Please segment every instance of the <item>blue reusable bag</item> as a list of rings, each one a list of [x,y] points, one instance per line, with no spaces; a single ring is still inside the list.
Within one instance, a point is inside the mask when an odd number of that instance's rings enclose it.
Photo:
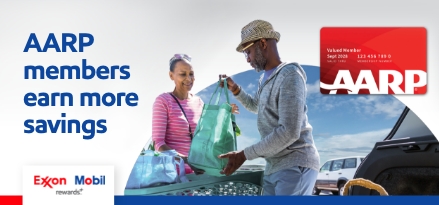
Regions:
[[[127,182],[126,189],[135,189],[158,186],[177,183],[188,182],[188,180],[185,174],[185,168],[183,159],[180,158],[175,150],[170,150],[161,152],[157,152],[152,150],[144,150],[138,158],[130,174],[129,178]],[[178,175],[176,166],[179,166],[180,173]],[[180,159],[178,162],[175,158]]]

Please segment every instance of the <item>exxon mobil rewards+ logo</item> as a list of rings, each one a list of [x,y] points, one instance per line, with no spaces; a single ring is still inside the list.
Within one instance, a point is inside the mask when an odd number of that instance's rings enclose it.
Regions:
[[[68,185],[72,185],[66,177],[54,177],[46,176],[34,175],[34,185],[36,185],[49,188],[54,188],[55,186]],[[75,175],[74,178],[71,178],[72,184],[74,181],[74,185],[105,185],[105,175],[96,176],[94,175],[90,177],[87,177],[83,175]]]
[[[323,27],[320,32],[320,90],[322,94],[425,94],[427,89],[427,52],[426,29],[419,27],[342,27]]]

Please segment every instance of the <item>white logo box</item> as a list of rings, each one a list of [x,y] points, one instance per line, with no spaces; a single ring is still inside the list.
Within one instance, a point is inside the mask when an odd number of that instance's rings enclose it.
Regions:
[[[114,205],[114,166],[23,166],[23,205],[57,205],[61,204],[66,205],[89,204]]]

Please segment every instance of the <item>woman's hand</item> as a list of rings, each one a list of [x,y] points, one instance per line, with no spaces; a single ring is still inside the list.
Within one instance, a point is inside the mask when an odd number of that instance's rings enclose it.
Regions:
[[[196,175],[203,174],[205,171],[201,169],[199,169],[195,167],[188,163],[188,157],[184,155],[179,154],[178,156],[182,159],[183,159],[184,163],[188,165],[189,165],[189,167],[193,170]],[[179,161],[181,159],[177,158],[175,158]]]
[[[178,161],[181,159],[179,158],[183,159],[184,163],[187,163],[187,159],[188,157],[179,153],[177,155],[178,157],[174,158]]]
[[[184,163],[186,163],[187,165],[188,161],[188,157],[186,156],[181,156],[182,160],[183,158]]]
[[[237,114],[239,114],[239,107],[235,104],[231,104],[232,108],[232,113]]]
[[[204,174],[205,171],[201,169],[199,169],[195,167],[188,163],[187,163],[194,172],[196,175]]]

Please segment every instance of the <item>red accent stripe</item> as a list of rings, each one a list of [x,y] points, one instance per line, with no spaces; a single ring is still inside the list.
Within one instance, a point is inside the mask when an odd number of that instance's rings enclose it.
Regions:
[[[22,196],[0,196],[0,204],[3,205],[22,205]]]

